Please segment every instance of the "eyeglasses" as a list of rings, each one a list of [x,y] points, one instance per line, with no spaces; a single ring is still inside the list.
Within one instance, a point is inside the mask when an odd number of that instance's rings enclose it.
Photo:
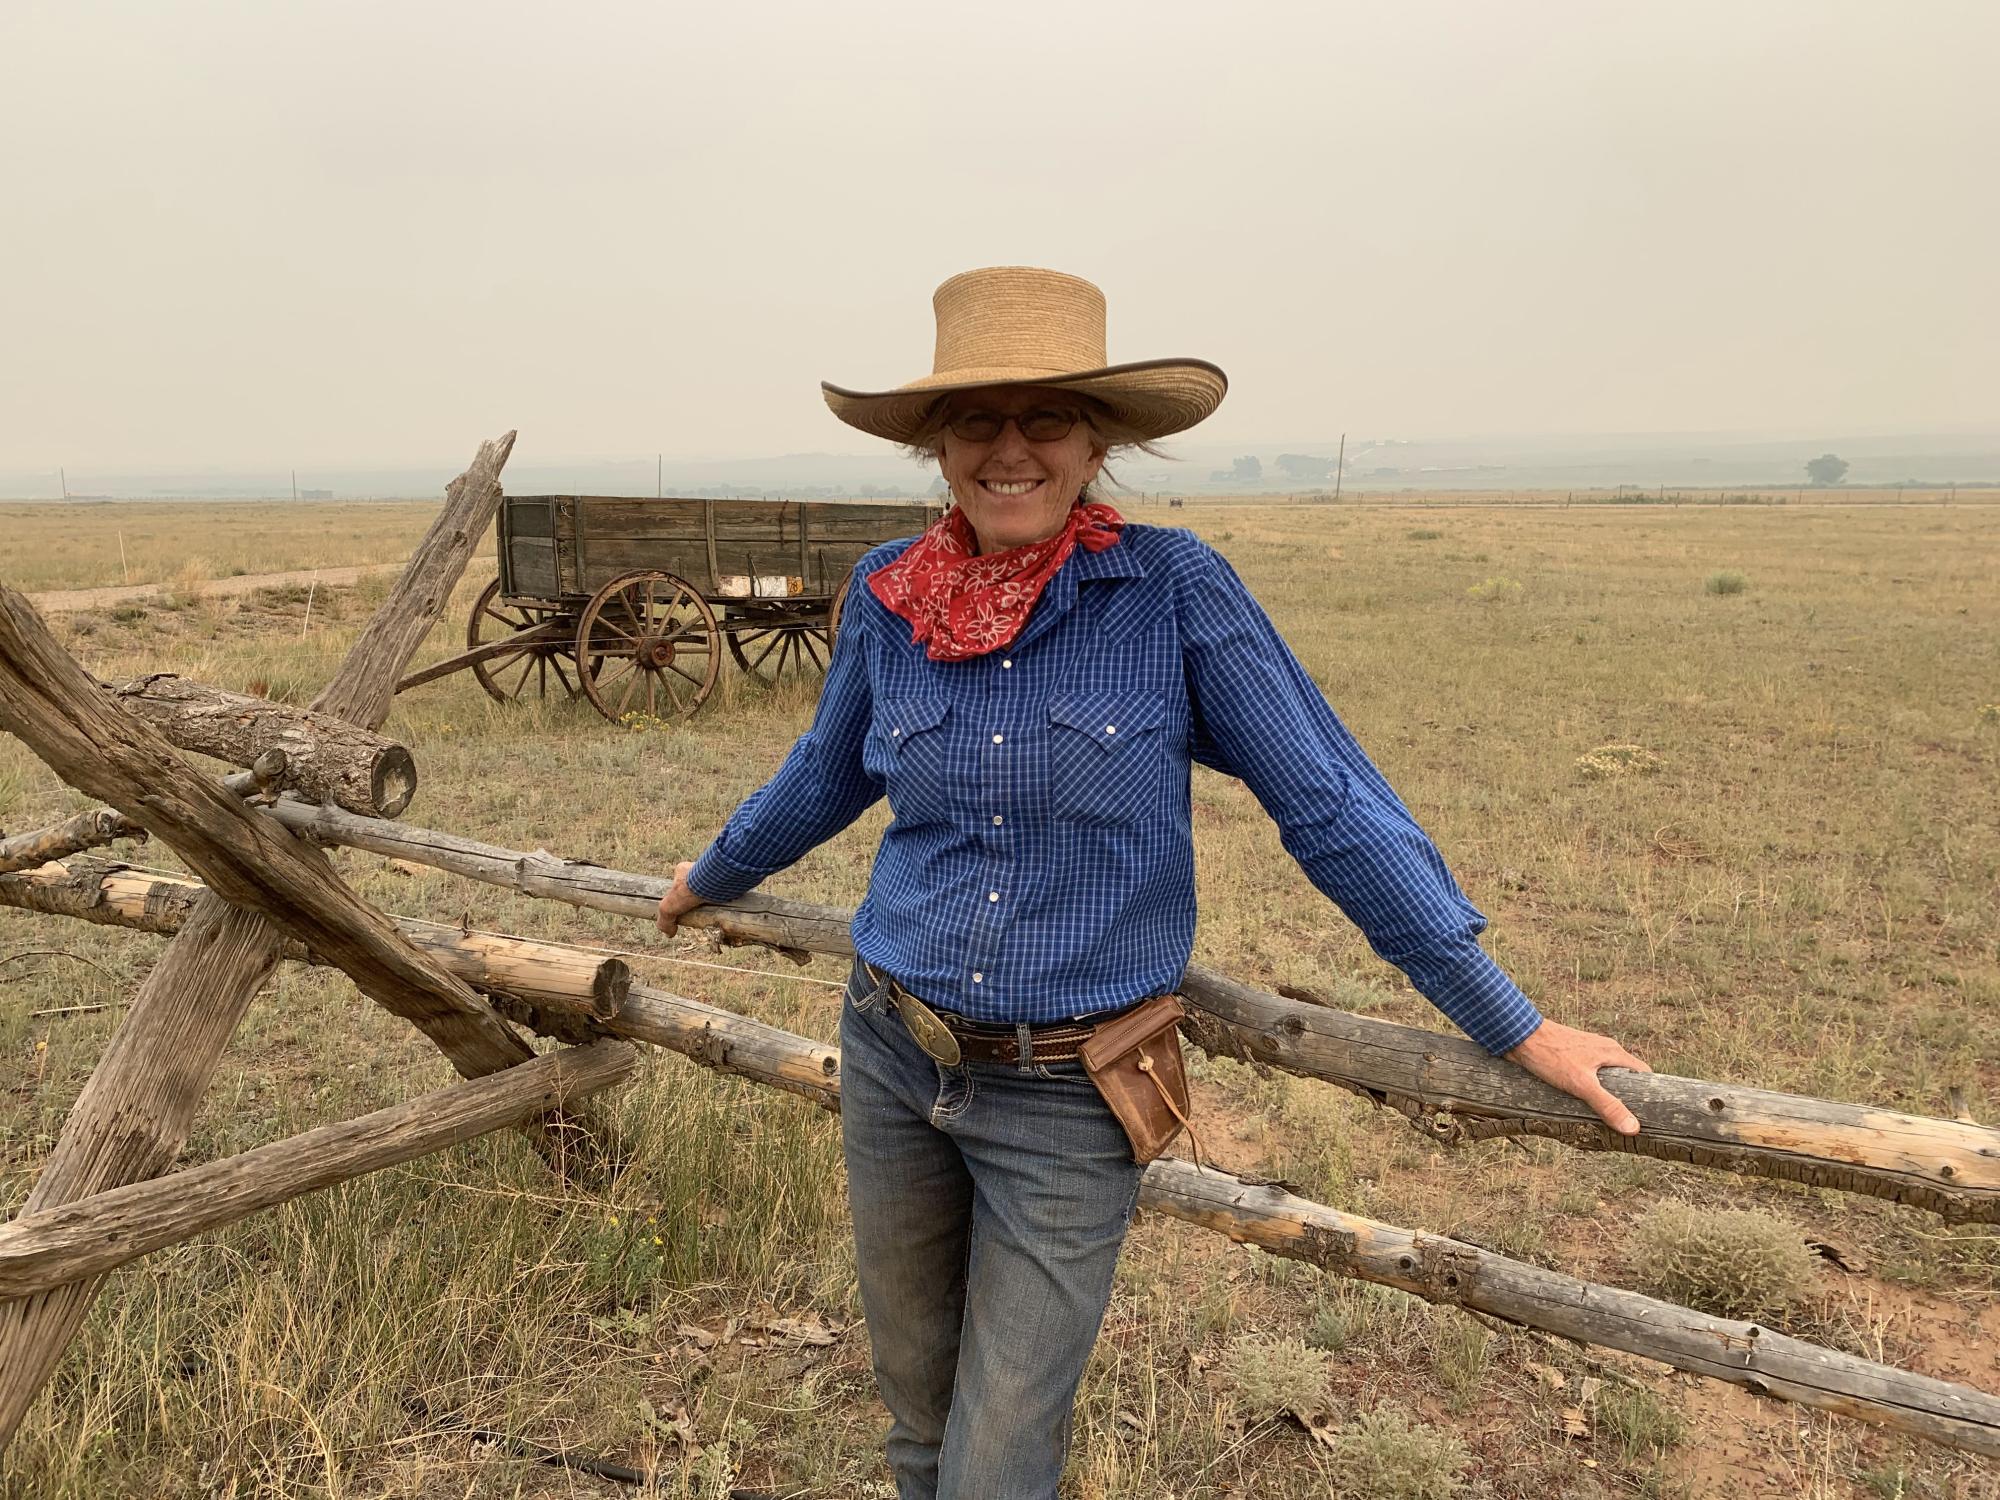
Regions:
[[[1077,409],[1038,408],[1012,416],[990,410],[976,410],[961,412],[946,418],[945,426],[957,438],[968,443],[987,443],[997,439],[1011,420],[1024,439],[1033,443],[1055,442],[1067,437],[1083,417]]]

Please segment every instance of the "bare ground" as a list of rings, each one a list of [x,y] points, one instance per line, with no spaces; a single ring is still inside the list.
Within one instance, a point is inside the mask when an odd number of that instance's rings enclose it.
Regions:
[[[208,594],[228,596],[247,594],[259,588],[290,584],[334,586],[351,585],[367,575],[401,570],[403,562],[334,567],[226,577],[203,581],[202,590]],[[91,610],[151,597],[170,585],[152,583],[145,584],[53,591],[29,595],[31,603],[42,613],[67,613]]]

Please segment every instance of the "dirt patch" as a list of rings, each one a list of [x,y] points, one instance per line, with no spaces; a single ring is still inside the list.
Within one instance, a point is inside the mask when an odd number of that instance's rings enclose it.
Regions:
[[[203,592],[218,596],[244,595],[262,588],[286,585],[310,586],[315,583],[323,587],[351,585],[369,575],[401,569],[402,562],[325,568],[219,578],[202,582]],[[117,604],[148,599],[173,585],[166,583],[147,584],[46,592],[29,596],[32,604],[43,613],[65,613],[108,608]]]

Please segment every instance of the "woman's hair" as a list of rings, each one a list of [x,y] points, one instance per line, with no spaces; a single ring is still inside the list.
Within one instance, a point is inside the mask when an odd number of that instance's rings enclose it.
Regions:
[[[1074,402],[1095,437],[1097,449],[1108,456],[1137,451],[1156,457],[1166,457],[1155,441],[1122,419],[1106,404],[1082,393],[1062,392],[1063,399]],[[910,457],[921,462],[936,462],[941,456],[950,397],[945,395],[932,404],[916,432],[901,446]],[[1093,491],[1101,481],[1113,488],[1120,487],[1107,462],[1095,478],[1083,487],[1080,500],[1094,499]]]

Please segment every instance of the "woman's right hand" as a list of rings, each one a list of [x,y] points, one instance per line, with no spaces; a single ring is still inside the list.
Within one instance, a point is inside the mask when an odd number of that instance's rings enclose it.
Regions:
[[[675,865],[672,884],[660,901],[656,924],[663,935],[672,936],[676,934],[680,917],[705,903],[688,886],[688,875],[693,867],[693,861],[681,861]]]

